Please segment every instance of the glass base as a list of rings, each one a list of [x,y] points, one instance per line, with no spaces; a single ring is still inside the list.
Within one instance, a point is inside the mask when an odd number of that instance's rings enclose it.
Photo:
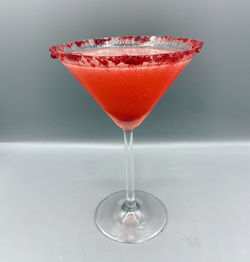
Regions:
[[[98,229],[105,235],[114,240],[127,243],[139,243],[151,239],[163,231],[167,221],[167,212],[165,207],[159,199],[148,193],[135,190],[136,203],[136,207],[134,211],[126,209],[125,200],[126,191],[120,191],[110,195],[100,202],[96,210],[95,218]]]

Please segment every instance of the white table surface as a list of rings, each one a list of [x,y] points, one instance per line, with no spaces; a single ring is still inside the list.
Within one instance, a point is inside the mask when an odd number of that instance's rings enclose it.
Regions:
[[[58,144],[6,143],[0,144],[0,262],[54,262],[58,261],[77,262],[115,262],[119,261],[168,262],[216,262],[250,262],[250,143],[198,143],[142,145],[135,146],[135,158],[136,188],[150,192],[160,198],[167,207],[169,219],[165,231],[155,238],[144,243],[133,245],[117,243],[102,235],[95,226],[93,215],[97,205],[106,195],[124,188],[123,163],[123,148],[119,145]]]

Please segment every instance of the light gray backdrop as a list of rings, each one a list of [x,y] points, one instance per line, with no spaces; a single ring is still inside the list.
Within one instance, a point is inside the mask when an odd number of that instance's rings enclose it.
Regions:
[[[142,0],[128,0],[124,1],[110,0],[75,0],[67,1],[57,0],[17,1],[1,0],[0,5],[0,46],[1,50],[0,69],[0,141],[120,141],[121,132],[73,77],[58,61],[50,59],[48,50],[51,45],[68,41],[97,37],[117,35],[137,35],[168,34],[172,36],[189,37],[205,41],[205,45],[201,53],[195,57],[140,127],[136,129],[136,139],[149,141],[204,140],[241,140],[250,138],[250,128],[249,47],[250,39],[249,28],[250,24],[249,17],[250,3],[242,0],[181,0],[177,1],[161,0],[148,1]]]

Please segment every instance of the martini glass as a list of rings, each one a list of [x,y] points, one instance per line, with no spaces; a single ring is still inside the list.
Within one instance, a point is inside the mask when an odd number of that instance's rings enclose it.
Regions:
[[[113,193],[100,202],[96,210],[95,219],[97,226],[102,233],[114,240],[122,242],[135,243],[146,241],[163,231],[167,221],[167,212],[165,207],[159,199],[146,192],[135,190],[134,181],[133,150],[133,129],[140,125],[184,68],[201,49],[203,44],[201,41],[183,38],[175,38],[167,36],[129,36],[127,37],[119,37],[92,39],[84,41],[77,41],[51,47],[50,50],[52,58],[57,58],[77,79],[111,118],[124,132],[126,190]]]

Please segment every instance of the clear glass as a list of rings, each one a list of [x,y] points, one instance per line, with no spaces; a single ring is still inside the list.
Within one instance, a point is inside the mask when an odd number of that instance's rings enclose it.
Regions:
[[[133,129],[142,123],[144,119],[185,66],[189,63],[195,54],[200,52],[203,44],[201,41],[183,38],[176,38],[165,36],[123,36],[71,42],[63,45],[57,45],[50,48],[52,58],[59,59],[95,99],[104,110],[124,132],[126,190],[114,193],[104,199],[97,207],[95,217],[96,225],[103,234],[116,241],[130,243],[138,243],[148,240],[162,232],[167,222],[167,212],[165,207],[159,199],[148,193],[135,190],[133,154]],[[121,51],[127,52],[128,46],[133,48],[131,53],[122,53]],[[119,52],[115,55],[114,48]],[[162,84],[163,77],[167,80]],[[129,82],[135,78],[136,82]],[[122,99],[120,94],[122,89]]]
[[[126,190],[117,192],[112,194],[106,198],[98,205],[95,217],[97,226],[102,233],[114,240],[129,243],[138,243],[150,239],[163,231],[167,221],[167,212],[165,207],[159,199],[148,193],[141,191],[134,190],[134,174],[133,151],[133,130],[124,130],[125,161]]]

